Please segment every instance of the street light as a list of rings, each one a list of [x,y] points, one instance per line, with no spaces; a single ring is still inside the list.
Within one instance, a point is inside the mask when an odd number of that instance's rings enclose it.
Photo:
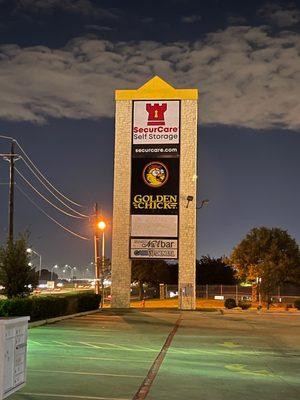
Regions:
[[[86,279],[86,275],[89,273],[89,269],[87,266],[83,271],[83,279]]]
[[[96,293],[99,293],[99,276],[100,274],[101,290],[101,308],[103,307],[104,295],[104,287],[103,280],[104,276],[105,254],[105,234],[106,224],[104,220],[98,220],[97,224],[96,225],[99,230],[102,231],[101,263],[101,268],[98,267],[100,267],[99,263],[98,246],[98,242],[99,238],[98,233],[96,228],[95,233],[94,239],[95,249],[95,256],[96,272],[96,276],[95,289]],[[100,273],[98,276],[98,272],[100,268]]]
[[[209,199],[206,199],[202,200],[199,206],[196,206],[196,209],[201,209],[203,206],[208,205],[209,201]],[[194,199],[194,197],[190,195],[189,194],[186,198],[187,202],[186,207],[187,208],[189,207],[189,203],[193,201]]]
[[[259,306],[259,308],[260,310],[262,306],[261,297],[261,286],[262,278],[260,277],[256,277],[256,281],[258,290]]]
[[[41,277],[42,260],[42,258],[41,254],[40,254],[31,248],[27,248],[26,251],[29,254],[34,254],[38,256],[39,258],[39,277]]]

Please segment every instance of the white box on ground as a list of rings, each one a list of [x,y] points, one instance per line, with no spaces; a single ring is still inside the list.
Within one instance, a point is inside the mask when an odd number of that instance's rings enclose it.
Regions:
[[[31,317],[16,317],[14,318],[0,318],[0,400],[4,399],[24,386],[26,382],[26,367],[27,345],[27,340],[28,322]]]
[[[215,294],[214,299],[219,300],[224,300],[224,296],[222,295],[216,295]]]

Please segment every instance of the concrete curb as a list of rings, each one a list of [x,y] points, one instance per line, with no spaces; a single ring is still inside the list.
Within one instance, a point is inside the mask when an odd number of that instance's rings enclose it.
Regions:
[[[28,328],[30,329],[32,328],[41,326],[58,322],[64,320],[87,315],[97,313],[102,311],[101,309],[97,309],[97,310],[88,311],[79,313],[62,316],[57,317],[43,320],[37,321],[32,322],[28,324]]]
[[[158,308],[153,307],[137,308],[131,307],[129,308],[124,308],[120,309],[114,308],[106,308],[101,311],[105,312],[118,313],[118,314],[123,313],[121,314],[128,313],[158,312],[162,312],[175,313],[177,314],[181,312],[194,313],[196,312],[201,313],[219,313],[219,308],[212,308],[211,310],[208,308],[198,308],[194,310],[182,310],[177,308],[157,307]]]
[[[274,315],[300,315],[300,311],[296,311],[278,310],[253,310],[255,309],[247,310],[241,310],[237,309],[235,310],[225,309],[223,308],[222,310],[224,315],[233,314],[246,314]]]

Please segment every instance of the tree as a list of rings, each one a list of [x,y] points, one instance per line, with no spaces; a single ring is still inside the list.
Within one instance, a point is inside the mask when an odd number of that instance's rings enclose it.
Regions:
[[[236,274],[238,278],[251,282],[255,282],[258,277],[261,280],[260,289],[268,305],[270,304],[270,297],[274,289],[281,284],[287,282],[296,283],[300,283],[300,254],[299,247],[296,242],[286,231],[279,228],[271,228],[262,227],[258,228],[253,228],[241,242],[234,248],[230,258],[232,264],[236,269]]]
[[[0,247],[0,284],[5,287],[4,292],[7,296],[9,298],[17,296],[23,297],[29,294],[32,288],[36,287],[38,280],[38,275],[29,264],[29,256],[26,250],[28,248],[27,241],[25,236],[21,236],[20,238],[14,241],[8,241],[6,246]]]
[[[169,283],[172,278],[172,273],[171,271],[172,267],[163,260],[134,260],[132,263],[132,267],[131,282],[137,282],[139,286],[139,296],[141,300],[143,297],[143,284],[146,283],[156,285],[160,283]]]
[[[203,256],[198,260],[196,262],[196,280],[197,284],[217,284],[232,285],[236,284],[235,273],[232,267],[225,262],[222,258],[212,258],[208,256]]]
[[[55,281],[55,283],[58,279],[58,275],[53,271],[52,272],[46,269],[42,269],[41,272],[40,279],[43,281]]]

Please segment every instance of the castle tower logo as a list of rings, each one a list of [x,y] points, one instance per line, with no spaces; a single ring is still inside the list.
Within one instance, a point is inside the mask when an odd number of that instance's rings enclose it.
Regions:
[[[150,104],[152,103],[146,103],[146,109],[148,113],[148,120],[147,125],[149,126],[156,125],[154,126],[161,125],[165,125],[165,122],[164,115],[167,109],[167,103],[160,104],[158,103]]]

